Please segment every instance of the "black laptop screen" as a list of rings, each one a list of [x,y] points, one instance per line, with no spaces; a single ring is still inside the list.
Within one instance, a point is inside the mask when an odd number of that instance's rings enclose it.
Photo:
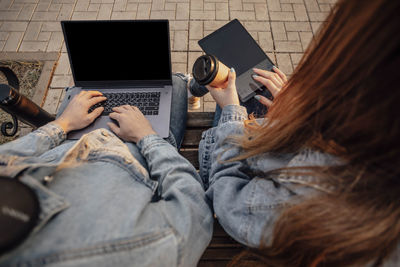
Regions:
[[[66,21],[61,23],[63,24],[64,35],[68,50],[72,69],[76,85],[89,85],[92,83],[97,84],[100,82],[108,81],[112,84],[124,84],[125,82],[146,81],[159,81],[171,80],[171,69],[169,47],[169,30],[168,21]]]

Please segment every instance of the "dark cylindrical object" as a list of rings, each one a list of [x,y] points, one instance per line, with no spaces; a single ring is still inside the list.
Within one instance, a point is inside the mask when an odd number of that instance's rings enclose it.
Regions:
[[[46,111],[30,100],[16,90],[10,86],[5,84],[0,84],[0,108],[1,108],[12,115],[14,115],[23,122],[28,124],[34,127],[38,127],[42,126],[55,119],[55,116],[50,114]]]
[[[217,59],[215,56],[207,54],[199,57],[195,62],[193,66],[193,76],[197,82],[201,85],[209,85],[215,87],[222,87],[228,79],[229,72],[229,68]]]

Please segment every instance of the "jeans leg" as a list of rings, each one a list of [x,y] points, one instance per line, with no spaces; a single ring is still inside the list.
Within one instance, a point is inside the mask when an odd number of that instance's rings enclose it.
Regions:
[[[179,149],[181,145],[186,127],[187,113],[187,83],[184,78],[179,75],[173,74],[172,79],[173,84],[172,97],[171,111],[170,126],[170,131],[174,137],[178,148]]]

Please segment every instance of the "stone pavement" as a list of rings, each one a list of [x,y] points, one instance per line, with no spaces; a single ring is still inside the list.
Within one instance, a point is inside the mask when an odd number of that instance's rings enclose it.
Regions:
[[[63,88],[73,83],[67,55],[60,24],[60,20],[81,20],[88,19],[92,20],[127,19],[169,19],[171,31],[172,67],[174,72],[190,72],[194,60],[202,53],[197,41],[233,19],[238,18],[262,48],[281,70],[290,75],[296,66],[313,35],[324,20],[336,0],[157,0],[0,0],[0,52],[61,52],[43,108],[51,113],[55,113],[63,96]],[[216,105],[208,94],[202,98],[201,111],[214,111]]]

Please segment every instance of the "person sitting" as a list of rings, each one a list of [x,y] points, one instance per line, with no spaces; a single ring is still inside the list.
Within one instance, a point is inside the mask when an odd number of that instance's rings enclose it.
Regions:
[[[31,234],[18,247],[1,248],[0,266],[38,265],[79,266],[195,266],[211,239],[213,222],[212,214],[206,200],[202,181],[193,166],[177,152],[177,148],[155,134],[149,122],[137,108],[127,105],[114,108],[110,115],[118,124],[109,124],[113,132],[105,129],[99,129],[85,135],[77,141],[66,140],[66,134],[71,131],[84,128],[103,112],[103,106],[88,114],[89,108],[105,99],[99,91],[81,91],[70,103],[56,120],[23,137],[0,146],[0,174],[11,179],[16,179],[35,191],[41,208],[38,220]],[[174,144],[180,144],[183,137],[187,107],[187,79],[181,75],[174,75],[171,118],[171,139]]]
[[[207,188],[206,195],[212,202],[216,217],[225,230],[236,240],[252,249],[238,256],[232,265],[255,259],[267,266],[398,266],[400,233],[400,122],[399,115],[400,90],[397,78],[400,61],[400,37],[398,33],[400,1],[383,0],[369,1],[356,0],[350,1],[340,0],[333,8],[325,24],[312,42],[292,76],[288,80],[276,67],[273,72],[257,70],[255,80],[266,86],[274,96],[273,101],[262,97],[257,98],[270,109],[261,124],[256,119],[249,118],[245,108],[240,106],[235,84],[235,71],[230,72],[229,84],[225,89],[208,87],[210,93],[222,110],[217,127],[204,132],[199,148],[200,174]]]

